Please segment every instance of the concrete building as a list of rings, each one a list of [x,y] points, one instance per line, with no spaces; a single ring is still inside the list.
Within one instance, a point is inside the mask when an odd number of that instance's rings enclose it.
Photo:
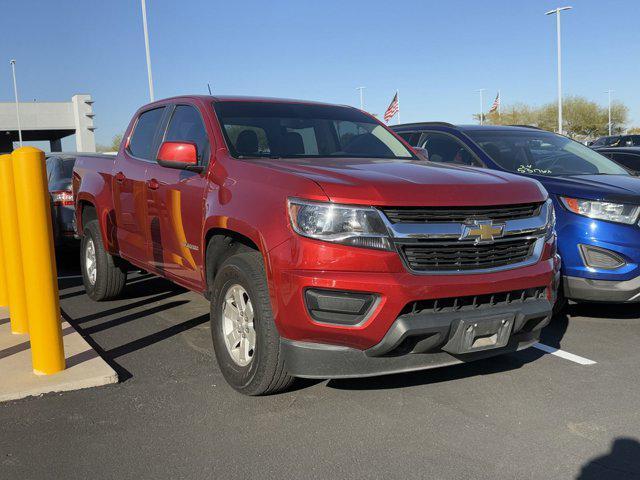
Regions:
[[[23,141],[49,141],[51,151],[61,151],[61,139],[70,135],[76,135],[76,150],[80,152],[95,152],[95,145],[92,100],[90,95],[77,94],[73,96],[70,102],[19,102],[19,115]],[[8,152],[12,150],[12,142],[18,142],[18,122],[15,103],[11,102],[0,102],[0,152]]]

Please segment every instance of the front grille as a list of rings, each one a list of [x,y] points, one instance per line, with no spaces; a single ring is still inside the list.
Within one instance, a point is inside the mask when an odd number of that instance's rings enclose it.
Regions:
[[[546,298],[547,292],[545,287],[536,287],[532,288],[516,290],[482,295],[454,297],[426,300],[422,300],[409,303],[403,310],[401,314],[442,313],[471,310],[484,307],[488,307],[510,305],[516,303],[522,303],[530,300]]]
[[[381,209],[387,217],[391,223],[425,223],[429,222],[438,223],[456,222],[461,223],[481,219],[499,221],[503,221],[533,217],[539,214],[542,203],[530,203],[524,204],[501,206],[477,207],[391,207]]]
[[[458,241],[443,243],[439,243],[427,241],[399,245],[400,252],[410,269],[414,271],[458,271],[495,268],[523,262],[532,255],[536,239],[528,238],[517,238],[517,239],[484,244]]]

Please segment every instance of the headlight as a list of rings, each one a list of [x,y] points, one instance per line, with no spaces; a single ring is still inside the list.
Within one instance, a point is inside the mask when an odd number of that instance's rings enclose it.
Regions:
[[[561,197],[562,202],[567,209],[573,213],[591,218],[608,221],[627,224],[632,224],[637,221],[640,210],[640,206],[626,204],[596,201],[565,197]]]
[[[388,232],[376,209],[365,207],[354,207],[321,202],[315,202],[291,198],[288,202],[288,208],[291,225],[295,232],[303,236],[325,241],[360,247],[388,250],[392,250]]]
[[[555,209],[552,200],[548,199],[546,202],[548,207],[547,222],[547,230],[545,238],[547,240],[551,238],[555,234],[556,218]]]

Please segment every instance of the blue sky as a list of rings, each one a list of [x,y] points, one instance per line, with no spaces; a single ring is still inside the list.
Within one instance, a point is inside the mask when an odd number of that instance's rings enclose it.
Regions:
[[[365,109],[382,114],[395,90],[399,89],[402,121],[438,120],[469,124],[478,108],[477,88],[486,88],[485,109],[500,88],[504,104],[521,101],[537,105],[556,100],[555,20],[543,12],[560,5],[555,1],[450,1],[304,0],[290,1],[147,0],[152,60],[156,98],[186,93],[205,93],[209,81],[217,94],[240,94],[298,98],[359,105],[357,86],[365,85]],[[93,95],[97,142],[108,143],[114,134],[122,132],[135,109],[149,100],[139,0],[21,1],[5,7],[0,42],[0,102],[13,100],[9,59],[17,58],[20,100],[67,101],[75,92]],[[614,97],[629,105],[632,124],[639,125],[640,34],[637,1],[615,1],[573,0],[573,11],[563,12],[563,77],[565,95],[582,95],[605,105],[607,88],[615,90]],[[66,140],[62,146],[73,150],[74,141]]]

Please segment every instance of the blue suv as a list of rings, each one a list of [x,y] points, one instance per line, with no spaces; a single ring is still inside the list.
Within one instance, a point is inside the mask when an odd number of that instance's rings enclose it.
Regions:
[[[532,127],[512,126],[456,126],[446,123],[434,122],[398,125],[391,127],[411,145],[424,150],[430,161],[456,165],[486,168],[510,172],[535,178],[546,188],[554,202],[557,219],[558,247],[562,260],[563,288],[565,297],[578,301],[617,302],[640,302],[640,180],[616,163],[592,150],[566,137]]]

